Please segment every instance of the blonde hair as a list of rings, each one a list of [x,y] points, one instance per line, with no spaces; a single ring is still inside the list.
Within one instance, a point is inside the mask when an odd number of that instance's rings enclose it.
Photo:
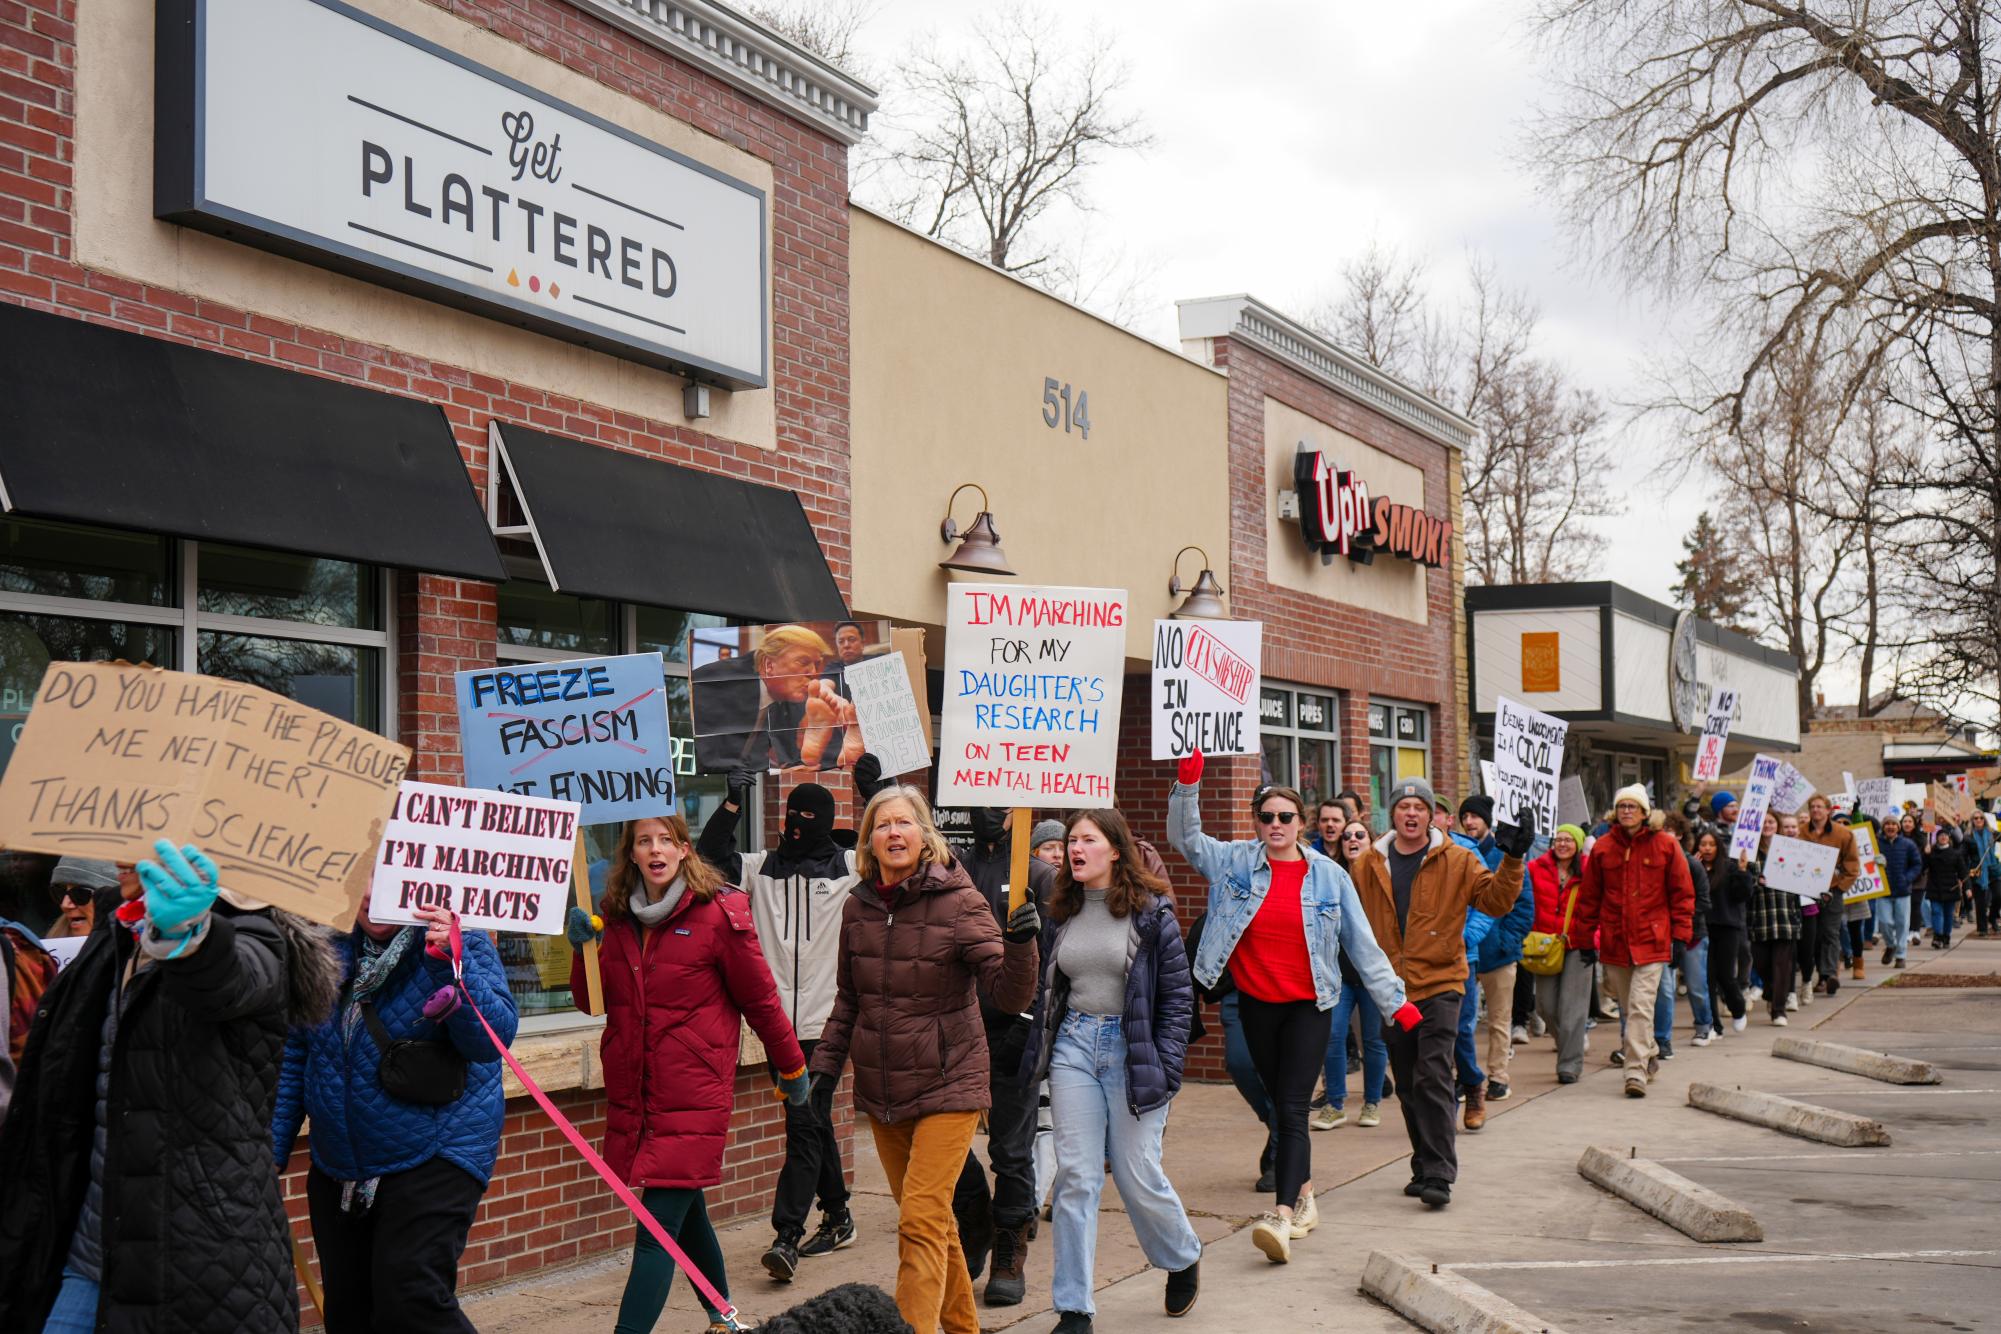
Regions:
[[[885,805],[901,800],[909,804],[920,830],[921,851],[918,870],[927,864],[945,864],[953,858],[950,847],[935,825],[930,807],[923,793],[914,787],[899,785],[879,790],[869,801],[860,820],[855,851],[857,871],[864,880],[873,883],[879,882],[879,865],[872,849],[872,832]]]
[[[761,665],[770,658],[793,648],[809,649],[824,659],[834,655],[834,649],[817,632],[806,626],[794,624],[776,627],[767,633],[754,649],[755,659]]]
[[[639,888],[640,871],[633,857],[638,820],[623,825],[608,877],[600,911],[607,920],[628,914],[631,895]],[[686,892],[699,902],[712,898],[726,886],[722,874],[694,850],[685,818],[677,812],[657,817],[666,827],[672,840],[684,850],[680,873]]]

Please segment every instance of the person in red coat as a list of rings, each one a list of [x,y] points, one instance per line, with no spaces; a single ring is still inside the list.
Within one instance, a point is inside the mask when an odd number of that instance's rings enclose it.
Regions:
[[[608,1106],[603,1156],[720,1295],[729,1295],[722,1252],[706,1210],[704,1188],[719,1184],[732,1107],[742,1021],[747,1021],[765,1045],[788,1101],[802,1106],[809,1092],[804,1059],[759,946],[748,898],[694,851],[686,822],[677,814],[629,823],[621,835],[597,920],[578,907],[570,911],[569,936],[575,946],[598,937],[606,1023],[600,1049]],[[615,1325],[615,1334],[649,1334],[666,1304],[675,1263],[642,1226]],[[581,955],[573,960],[571,992],[583,1002],[589,995]],[[712,1330],[727,1328],[705,1297]]]
[[[1663,971],[1691,938],[1695,895],[1686,859],[1677,840],[1648,824],[1649,801],[1644,787],[1633,785],[1615,795],[1614,826],[1594,844],[1586,860],[1573,937],[1588,939],[1595,929],[1607,987],[1619,1006],[1623,1026],[1622,1053],[1627,1097],[1645,1097],[1648,1082],[1658,1070],[1658,1052],[1653,1035],[1653,1010]]]

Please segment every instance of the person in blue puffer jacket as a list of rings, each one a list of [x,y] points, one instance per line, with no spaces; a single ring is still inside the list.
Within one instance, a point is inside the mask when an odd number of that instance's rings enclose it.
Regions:
[[[1524,940],[1534,923],[1534,893],[1524,872],[1524,889],[1506,915],[1496,919],[1474,910],[1468,912],[1468,956],[1480,990],[1479,1029],[1486,1081],[1485,1099],[1499,1101],[1509,1097],[1508,1072],[1512,1054],[1513,993]],[[1478,854],[1490,870],[1498,866],[1502,854],[1489,829]],[[1490,923],[1476,943],[1470,937],[1475,917]],[[1468,800],[1486,802],[1491,811],[1491,798],[1479,797]],[[1540,847],[1532,845],[1532,851],[1540,856]]]
[[[304,1117],[312,1120],[307,1190],[311,1222],[321,1264],[328,1334],[379,1331],[473,1331],[455,1297],[457,1269],[476,1210],[494,1168],[504,1116],[501,1055],[452,984],[449,913],[418,908],[421,925],[401,926],[371,922],[364,907],[352,932],[335,944],[344,976],[335,1014],[317,1027],[294,1029],[287,1040],[272,1121],[272,1148],[280,1171],[289,1160]],[[496,947],[484,931],[462,933],[464,987],[503,1043],[513,1042],[518,1014]],[[388,1072],[383,1069],[384,1049],[400,1049]]]
[[[1455,1064],[1460,1097],[1464,1103],[1463,1126],[1469,1131],[1476,1131],[1484,1125],[1487,1078],[1480,1065],[1476,1035],[1479,1006],[1477,1002],[1480,952],[1500,919],[1469,908],[1462,933],[1468,968],[1464,1004],[1460,1007],[1455,1048]],[[1494,805],[1492,797],[1477,793],[1464,799],[1459,808],[1459,829],[1449,832],[1450,839],[1477,856],[1488,871],[1494,870],[1502,856],[1490,829]]]

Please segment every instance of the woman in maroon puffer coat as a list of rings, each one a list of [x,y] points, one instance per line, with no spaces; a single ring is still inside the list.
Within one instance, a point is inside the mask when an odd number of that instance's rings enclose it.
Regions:
[[[747,1020],[766,1047],[787,1099],[803,1104],[808,1087],[804,1060],[756,937],[748,898],[694,852],[686,823],[679,814],[629,823],[623,830],[602,902],[601,966],[606,1024],[601,1050],[608,1106],[603,1156],[722,1296],[729,1294],[722,1253],[706,1211],[703,1188],[719,1183],[732,1106],[742,1021]],[[674,1262],[642,1226],[615,1327],[616,1334],[649,1334],[663,1309],[674,1274]],[[578,945],[600,924],[576,907],[570,915],[570,939]],[[573,961],[571,988],[581,1004],[589,995],[581,956]],[[719,1313],[703,1298],[713,1329],[721,1327]]]

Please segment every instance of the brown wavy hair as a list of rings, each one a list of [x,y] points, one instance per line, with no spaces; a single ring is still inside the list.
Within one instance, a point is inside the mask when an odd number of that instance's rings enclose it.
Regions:
[[[633,858],[638,820],[623,825],[609,872],[600,911],[606,919],[628,915],[631,896],[641,888],[642,876]],[[682,847],[684,856],[680,873],[687,892],[700,902],[711,899],[727,886],[722,874],[695,851],[685,818],[676,812],[656,818],[665,824],[672,840]]]
[[[1171,896],[1167,882],[1146,869],[1126,818],[1115,808],[1075,811],[1065,823],[1066,837],[1080,822],[1090,821],[1100,832],[1117,855],[1113,865],[1105,902],[1113,917],[1124,918],[1146,905],[1151,898]],[[1081,911],[1084,905],[1083,889],[1073,881],[1067,855],[1059,870],[1048,908],[1053,921],[1064,922]]]

